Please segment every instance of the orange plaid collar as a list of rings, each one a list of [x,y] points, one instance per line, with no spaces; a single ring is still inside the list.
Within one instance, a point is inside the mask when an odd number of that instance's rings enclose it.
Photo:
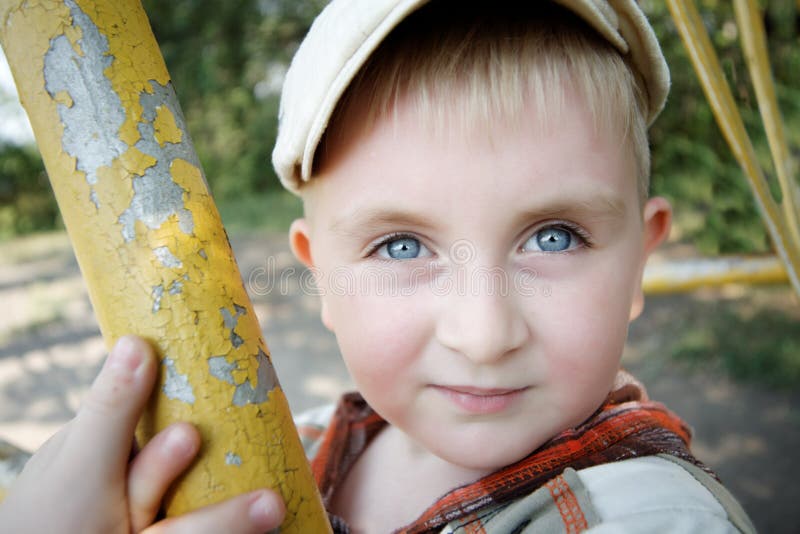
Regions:
[[[436,501],[413,522],[397,532],[418,533],[440,530],[448,523],[465,517],[485,507],[504,504],[531,493],[570,467],[577,470],[630,458],[665,453],[687,460],[707,470],[689,451],[690,430],[684,422],[660,403],[649,400],[643,386],[622,370],[614,389],[605,403],[589,419],[579,426],[562,432],[521,460],[469,484],[453,489]],[[357,392],[343,396],[324,436],[320,450],[312,461],[312,469],[326,505],[330,502],[336,489],[344,480],[347,473],[375,435],[388,424],[366,402]]]

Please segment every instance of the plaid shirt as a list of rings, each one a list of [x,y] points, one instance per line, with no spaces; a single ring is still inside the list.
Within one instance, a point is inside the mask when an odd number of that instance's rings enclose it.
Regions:
[[[620,372],[614,390],[603,405],[585,422],[577,427],[565,430],[521,460],[472,483],[453,489],[430,506],[412,523],[397,531],[407,533],[438,532],[494,532],[486,528],[499,514],[513,503],[537,492],[550,497],[550,506],[559,511],[565,532],[586,530],[589,522],[574,491],[576,471],[603,464],[647,456],[665,454],[696,466],[713,476],[689,451],[690,430],[684,422],[660,403],[649,400],[642,385],[625,372]],[[326,505],[330,503],[334,493],[369,442],[387,424],[358,393],[350,393],[343,396],[336,408],[330,407],[297,418],[298,428],[311,463],[313,472]],[[331,522],[342,532],[347,528],[340,519],[333,517]]]

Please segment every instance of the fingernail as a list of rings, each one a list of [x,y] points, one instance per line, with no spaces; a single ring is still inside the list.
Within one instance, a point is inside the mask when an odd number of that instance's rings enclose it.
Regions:
[[[134,373],[141,365],[144,360],[142,352],[133,338],[129,336],[125,336],[120,338],[112,349],[109,358],[109,367],[115,371],[121,372],[127,374]]]
[[[249,511],[249,516],[254,525],[261,528],[270,528],[275,526],[275,521],[280,518],[280,512],[278,504],[275,499],[266,493],[260,492],[260,495],[250,504]]]

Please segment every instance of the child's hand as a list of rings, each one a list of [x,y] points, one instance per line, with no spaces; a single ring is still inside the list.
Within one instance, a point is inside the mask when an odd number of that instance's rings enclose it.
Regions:
[[[280,526],[285,510],[280,497],[270,490],[257,491],[178,517],[152,524],[168,485],[189,465],[199,448],[200,436],[191,425],[180,423],[171,426],[157,435],[130,461],[134,430],[155,381],[156,361],[149,346],[139,338],[123,337],[114,347],[75,418],[56,434],[32,457],[0,506],[0,525],[9,532],[124,533],[145,531],[149,533],[175,532],[210,533],[214,532],[247,533],[263,532]]]

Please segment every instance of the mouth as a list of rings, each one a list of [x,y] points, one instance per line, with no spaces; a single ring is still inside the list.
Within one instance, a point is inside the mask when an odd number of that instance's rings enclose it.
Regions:
[[[483,415],[499,413],[507,409],[517,401],[528,388],[482,388],[457,385],[452,386],[434,385],[434,389],[443,395],[460,409],[471,414]]]

